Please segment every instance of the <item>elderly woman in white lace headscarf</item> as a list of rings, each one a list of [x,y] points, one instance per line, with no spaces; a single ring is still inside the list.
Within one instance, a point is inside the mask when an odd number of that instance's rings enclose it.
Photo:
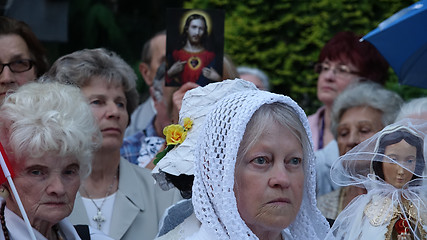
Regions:
[[[358,197],[350,203],[338,217],[326,239],[396,239],[400,240],[413,239],[427,239],[427,222],[426,181],[427,177],[425,166],[425,135],[427,131],[427,125],[424,121],[406,119],[387,127],[369,139],[363,142],[343,156],[332,166],[331,173],[334,173],[332,177],[339,185],[356,185],[363,186],[367,189],[367,193]]]
[[[207,115],[197,139],[196,145],[192,199],[195,215],[191,216],[162,239],[323,239],[328,229],[328,223],[316,207],[314,159],[311,136],[306,117],[302,109],[288,97],[259,90],[254,87],[227,95],[214,105]]]
[[[181,223],[188,217],[193,214],[192,219],[199,223],[195,217],[191,200],[192,191],[192,187],[194,176],[195,149],[197,145],[199,133],[202,131],[203,123],[207,115],[213,108],[215,103],[227,95],[237,92],[255,89],[253,84],[247,81],[237,80],[227,80],[221,83],[210,84],[204,87],[200,87],[191,90],[186,93],[183,99],[179,114],[181,124],[185,126],[185,120],[190,119],[191,123],[191,127],[186,130],[186,138],[179,144],[168,151],[164,157],[159,157],[159,161],[153,171],[153,176],[163,190],[168,190],[175,187],[180,190],[183,200],[167,209],[157,236],[161,236],[169,232]],[[166,131],[166,142],[173,147],[175,143],[171,140],[172,135],[168,134],[168,129],[173,129],[169,126]]]

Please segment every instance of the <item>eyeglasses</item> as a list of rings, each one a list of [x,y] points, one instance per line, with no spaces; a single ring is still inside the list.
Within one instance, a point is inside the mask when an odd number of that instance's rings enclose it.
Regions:
[[[20,73],[25,72],[29,70],[33,67],[33,61],[28,59],[20,59],[22,60],[18,60],[3,64],[1,64],[1,67],[0,74],[2,73],[6,65],[7,66],[8,66],[11,72],[16,73]]]
[[[322,63],[317,63],[314,68],[316,73],[321,74],[326,72],[330,70],[337,76],[343,76],[343,77],[347,76],[351,74],[354,74],[357,75],[361,73],[357,71],[353,71],[346,65],[337,65],[334,67],[333,68],[330,64]]]

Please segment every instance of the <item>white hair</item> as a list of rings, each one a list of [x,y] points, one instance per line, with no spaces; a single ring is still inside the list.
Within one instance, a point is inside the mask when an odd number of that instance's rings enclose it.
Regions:
[[[386,89],[379,84],[371,81],[366,81],[364,82],[360,82],[350,85],[335,99],[332,110],[331,130],[336,139],[337,136],[337,130],[339,122],[342,116],[347,110],[351,108],[364,106],[373,108],[382,112],[382,117],[381,121],[384,127],[394,122],[403,102],[402,98],[396,93]]]
[[[36,82],[23,85],[14,93],[7,96],[3,104],[0,108],[0,127],[1,141],[8,154],[11,161],[24,161],[28,158],[40,158],[55,155],[62,157],[74,157],[79,161],[81,178],[88,176],[91,170],[91,164],[93,152],[99,145],[101,140],[101,135],[89,105],[79,89],[73,86],[56,83],[34,83]]]
[[[269,91],[270,89],[270,85],[268,76],[261,70],[257,68],[253,68],[244,66],[241,66],[237,68],[237,71],[240,76],[244,74],[248,74],[253,75],[260,79],[263,85],[265,90]]]
[[[416,98],[411,100],[407,102],[402,106],[398,115],[396,118],[396,122],[401,120],[405,118],[412,117],[420,116],[421,115],[427,113],[427,97],[419,97],[421,98]]]

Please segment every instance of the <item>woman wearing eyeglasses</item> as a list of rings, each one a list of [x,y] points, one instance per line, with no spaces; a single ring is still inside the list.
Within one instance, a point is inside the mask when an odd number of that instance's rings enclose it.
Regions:
[[[384,85],[388,75],[388,64],[375,47],[366,41],[360,42],[361,37],[352,32],[339,32],[325,44],[320,53],[318,62],[315,66],[315,70],[318,74],[317,89],[317,97],[324,105],[314,114],[309,116],[308,119],[312,133],[312,137],[314,146],[317,164],[316,168],[320,173],[322,168],[329,168],[330,166],[321,165],[339,158],[339,152],[337,143],[331,131],[331,115],[333,103],[339,94],[350,84],[368,79],[379,84]],[[318,185],[316,191],[318,197],[327,193],[334,189],[324,185]]]
[[[2,16],[0,16],[0,104],[2,103],[8,90],[13,90],[26,83],[34,80],[48,70],[49,65],[47,59],[45,49],[26,23]]]
[[[318,150],[326,147],[334,138],[330,130],[330,115],[333,103],[336,97],[350,84],[357,81],[360,78],[366,78],[384,85],[388,75],[388,64],[375,47],[366,41],[360,42],[361,37],[352,32],[339,32],[325,44],[320,53],[315,69],[318,74],[317,91],[317,97],[324,104],[316,113],[308,117],[309,122],[313,135],[314,149]],[[336,153],[338,153],[337,147],[335,142]]]

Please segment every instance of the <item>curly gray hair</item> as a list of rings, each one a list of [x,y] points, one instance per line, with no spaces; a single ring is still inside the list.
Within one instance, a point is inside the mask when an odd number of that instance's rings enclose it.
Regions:
[[[353,107],[366,106],[376,109],[382,112],[382,123],[384,127],[394,122],[395,119],[403,102],[402,98],[396,93],[386,89],[384,87],[377,83],[369,81],[363,81],[350,85],[335,99],[332,110],[331,131],[337,139],[337,129],[340,119],[344,113],[344,112]]]
[[[93,153],[100,145],[101,139],[101,134],[97,125],[90,107],[79,89],[73,86],[56,83],[34,83],[25,84],[14,93],[7,96],[3,104],[0,108],[0,131],[1,141],[11,160],[12,161],[25,161],[28,157],[35,158],[41,158],[47,156],[74,157],[79,161],[81,178],[88,176],[91,170],[91,165]]]

